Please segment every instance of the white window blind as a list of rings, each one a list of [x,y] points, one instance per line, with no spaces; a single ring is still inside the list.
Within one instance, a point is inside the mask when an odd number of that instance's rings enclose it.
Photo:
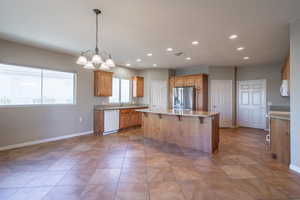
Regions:
[[[131,85],[131,81],[127,79],[115,78],[114,76],[113,81],[112,91],[112,95],[109,99],[110,103],[127,103],[131,101],[131,91],[130,87]]]
[[[110,100],[110,103],[119,103],[120,93],[120,82],[118,81],[121,81],[117,78],[113,77],[112,90],[112,95],[109,100]]]
[[[34,68],[24,67],[12,65],[0,64],[0,106],[11,105],[25,105],[48,104],[74,104],[75,90],[75,73],[63,72]]]
[[[120,98],[121,103],[126,103],[130,102],[130,80],[122,79],[121,80],[121,100]]]

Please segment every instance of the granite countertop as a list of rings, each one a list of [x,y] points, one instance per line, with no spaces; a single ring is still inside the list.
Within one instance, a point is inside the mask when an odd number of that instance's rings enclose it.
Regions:
[[[270,111],[268,114],[270,118],[280,119],[285,120],[290,120],[290,112],[276,111]]]
[[[140,104],[127,104],[125,105],[96,105],[94,106],[94,110],[115,110],[126,109],[137,108],[141,108],[148,107],[148,105]]]
[[[210,117],[218,114],[220,113],[214,112],[201,111],[183,110],[165,109],[139,109],[135,111],[147,113],[150,113],[159,114],[183,116],[203,117]]]

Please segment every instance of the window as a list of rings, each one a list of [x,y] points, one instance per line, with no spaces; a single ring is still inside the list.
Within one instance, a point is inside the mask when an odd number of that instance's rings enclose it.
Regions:
[[[128,103],[131,101],[131,97],[130,93],[131,91],[130,89],[131,81],[127,79],[122,79],[113,77],[115,78],[113,78],[112,97],[109,98],[110,103]]]
[[[25,105],[48,104],[74,104],[75,90],[75,73],[63,72],[41,69],[17,66],[13,65],[0,64],[0,105]]]

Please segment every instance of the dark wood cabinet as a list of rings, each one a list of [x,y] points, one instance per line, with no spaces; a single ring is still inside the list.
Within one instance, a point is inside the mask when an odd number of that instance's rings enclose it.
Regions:
[[[112,78],[113,74],[112,72],[108,72],[100,70],[96,70],[98,71],[94,71],[94,96],[106,96],[104,97],[112,96]]]
[[[133,79],[133,97],[144,97],[144,78],[142,77],[135,76]]]

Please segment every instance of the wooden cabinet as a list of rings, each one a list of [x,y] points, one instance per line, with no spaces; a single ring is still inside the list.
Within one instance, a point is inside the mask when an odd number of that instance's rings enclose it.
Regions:
[[[170,77],[169,80],[168,91],[169,95],[168,100],[169,109],[171,109],[173,104],[173,89],[175,86],[175,77]]]
[[[133,79],[133,97],[144,97],[144,78],[142,77],[135,76]]]
[[[282,80],[290,80],[290,58],[289,55],[283,67],[282,72]]]
[[[290,121],[288,120],[281,119],[275,118],[271,118],[270,123],[271,150],[273,158],[284,164],[289,165],[290,163]]]
[[[94,96],[112,96],[112,78],[113,74],[112,72],[108,72],[100,70],[96,70],[98,71],[94,71]]]
[[[136,108],[132,109],[121,109],[120,112],[120,129],[123,129],[136,126],[140,126],[142,123],[142,113],[135,111]]]
[[[194,75],[189,75],[170,77],[169,80],[169,108],[172,108],[173,102],[173,88],[176,87],[195,87],[196,91],[196,110],[208,110],[208,75],[202,74],[196,74]]]
[[[94,134],[99,135],[103,135],[104,129],[104,111],[100,111],[96,110],[94,112]]]

